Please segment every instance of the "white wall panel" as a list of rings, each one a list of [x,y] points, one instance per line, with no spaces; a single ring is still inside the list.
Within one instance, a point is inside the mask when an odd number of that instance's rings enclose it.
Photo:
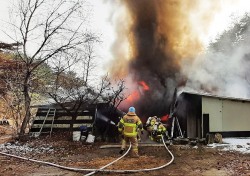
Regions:
[[[222,100],[218,99],[219,98],[206,97],[202,97],[202,114],[209,114],[209,128],[210,132],[214,132],[218,131],[218,132],[223,130],[222,125]]]
[[[223,103],[223,131],[250,131],[250,104],[249,102],[235,101],[228,100],[224,100]]]

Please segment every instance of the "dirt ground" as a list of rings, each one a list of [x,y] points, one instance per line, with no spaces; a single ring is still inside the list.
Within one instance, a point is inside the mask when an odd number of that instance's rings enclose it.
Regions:
[[[101,149],[99,147],[111,143],[96,142],[92,145],[81,142],[73,142],[71,137],[67,134],[53,134],[51,138],[48,136],[43,136],[23,142],[12,140],[10,134],[6,134],[0,133],[0,152],[4,152],[24,157],[53,163],[65,166],[77,168],[99,168],[120,157],[118,147],[105,149]],[[133,173],[119,173],[99,172],[93,175],[121,175],[119,176],[132,175],[136,176],[143,175],[150,175],[154,176],[165,175],[172,175],[185,176],[192,175],[215,176],[246,175],[250,176],[250,155],[236,152],[230,152],[220,151],[219,149],[209,148],[203,145],[196,146],[184,145],[170,145],[169,148],[175,158],[173,163],[166,167],[158,170],[152,171]],[[78,176],[90,173],[85,171],[84,172],[70,171],[47,165],[19,159],[7,156],[0,155],[0,164],[1,170],[0,175],[9,176]],[[170,161],[171,157],[166,150],[164,146],[152,147],[143,147],[139,145],[140,158],[132,158],[130,155],[110,166],[106,169],[140,169],[158,167]]]

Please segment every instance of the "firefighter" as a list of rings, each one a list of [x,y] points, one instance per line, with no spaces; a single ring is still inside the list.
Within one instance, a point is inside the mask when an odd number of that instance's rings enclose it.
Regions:
[[[162,140],[161,136],[164,135],[168,136],[167,134],[167,130],[165,126],[161,123],[161,119],[156,116],[152,117],[148,117],[150,118],[148,119],[146,124],[147,126],[147,130],[148,130],[150,134],[149,138],[154,141],[158,142],[162,142]]]
[[[152,116],[154,117],[150,117],[147,119],[146,126],[147,127],[149,127],[154,124],[154,121],[156,121],[157,117],[158,116]],[[153,124],[151,124],[152,122]]]
[[[135,157],[139,157],[138,150],[138,140],[137,138],[138,130],[140,130],[142,134],[143,132],[143,126],[141,121],[139,117],[136,115],[134,107],[130,107],[127,114],[122,117],[118,124],[118,130],[122,135],[122,144],[121,149],[119,153],[122,154],[124,151],[126,147],[126,143],[131,142],[132,146],[132,155]]]
[[[150,117],[147,119],[146,126],[148,132],[149,130],[150,134],[153,129],[154,125],[155,124],[157,120],[157,116],[152,116],[154,117]]]

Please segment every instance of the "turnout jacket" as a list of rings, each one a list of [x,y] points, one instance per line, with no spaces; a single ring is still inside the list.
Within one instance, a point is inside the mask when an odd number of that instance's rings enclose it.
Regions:
[[[124,136],[129,137],[135,137],[137,136],[137,132],[139,128],[140,129],[143,130],[143,126],[141,121],[139,117],[134,113],[133,112],[129,112],[119,121],[118,126],[118,131],[122,133]]]

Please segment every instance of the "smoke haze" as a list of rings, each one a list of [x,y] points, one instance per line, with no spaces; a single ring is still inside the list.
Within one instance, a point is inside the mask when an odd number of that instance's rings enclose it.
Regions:
[[[112,48],[114,60],[111,62],[110,71],[113,77],[121,77],[129,80],[127,86],[129,91],[137,89],[140,94],[139,100],[123,107],[134,106],[144,115],[158,115],[158,112],[165,113],[169,113],[169,107],[175,87],[180,87],[186,90],[192,90],[197,92],[202,91],[213,93],[220,93],[222,92],[230,94],[236,90],[242,92],[246,92],[247,86],[247,81],[242,81],[247,68],[240,72],[239,67],[246,66],[234,58],[245,58],[246,48],[238,47],[233,54],[228,55],[211,47],[209,53],[203,55],[205,45],[202,39],[208,33],[210,24],[223,6],[222,1],[208,1],[192,0],[188,1],[166,0],[137,0],[122,0],[116,3],[116,8],[120,10],[120,15],[116,16],[116,26],[117,38]],[[150,89],[146,91],[141,91],[140,81],[144,81],[148,85]]]
[[[184,89],[194,91],[201,91],[219,95],[224,96],[234,97],[241,98],[250,98],[250,31],[250,17],[247,15],[240,20],[241,21],[235,23],[231,29],[227,30],[218,38],[216,42],[211,43],[207,53],[195,59],[190,68],[184,62],[182,65],[182,70],[184,75],[187,75],[188,79]]]

